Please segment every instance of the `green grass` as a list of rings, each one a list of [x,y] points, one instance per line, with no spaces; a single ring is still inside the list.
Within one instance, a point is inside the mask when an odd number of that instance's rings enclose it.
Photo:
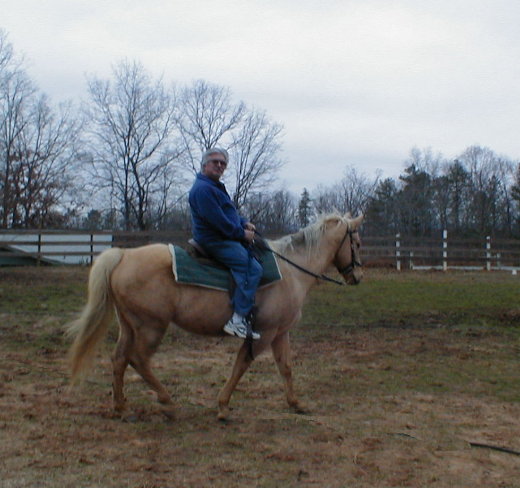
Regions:
[[[40,314],[45,315],[49,314],[70,313],[80,309],[86,297],[86,287],[88,276],[88,269],[84,267],[68,267],[46,268],[29,267],[25,268],[0,268],[0,313],[19,314]]]
[[[411,325],[418,326],[439,323],[446,325],[486,325],[517,326],[520,322],[520,278],[503,273],[468,272],[404,272],[400,273],[374,270],[368,270],[364,282],[355,287],[326,284],[314,288],[309,296],[302,321],[303,325],[322,324],[340,326],[387,326]],[[42,316],[55,316],[62,314],[67,318],[78,312],[85,303],[88,269],[83,267],[62,267],[58,268],[0,268],[0,314]]]
[[[427,326],[440,323],[450,326],[472,325],[509,326],[520,326],[520,283],[518,277],[502,273],[477,273],[404,272],[400,273],[369,270],[364,281],[358,287],[341,287],[328,284],[317,287],[310,296],[303,319],[304,325],[323,324],[339,326]]]
[[[330,379],[331,385],[337,384],[357,394],[363,392],[368,395],[374,383],[386,394],[395,394],[401,391],[414,391],[426,393],[467,394],[475,393],[493,396],[504,401],[520,402],[520,382],[518,378],[518,361],[520,357],[520,284],[518,277],[505,273],[463,272],[393,272],[369,270],[364,281],[358,287],[341,287],[329,284],[319,286],[312,291],[305,306],[302,321],[295,334],[305,340],[328,341],[333,337],[342,342],[361,328],[374,329],[379,337],[385,337],[385,330],[398,332],[389,332],[388,348],[379,350],[379,356],[366,358],[366,368],[361,369],[354,375],[337,375]],[[348,358],[338,358],[338,363],[348,362]],[[335,360],[329,356],[326,361]]]

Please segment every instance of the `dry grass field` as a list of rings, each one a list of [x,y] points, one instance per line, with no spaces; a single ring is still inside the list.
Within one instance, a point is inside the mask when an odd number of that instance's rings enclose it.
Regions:
[[[85,298],[87,270],[83,268],[0,268],[0,487],[98,487],[109,488],[218,487],[469,487],[504,488],[520,487],[520,455],[470,444],[477,443],[520,451],[520,310],[518,277],[495,273],[398,273],[368,270],[365,282],[356,288],[321,285],[310,294],[302,323],[293,331],[294,373],[298,393],[309,410],[304,416],[292,413],[285,404],[282,383],[270,354],[259,357],[244,377],[232,399],[231,422],[224,424],[216,420],[216,395],[228,375],[239,343],[236,338],[206,339],[175,330],[170,333],[154,358],[155,371],[173,394],[178,407],[175,421],[161,415],[150,391],[132,371],[128,370],[126,394],[139,420],[125,424],[111,412],[110,352],[117,333],[115,325],[99,352],[94,370],[84,386],[70,390],[65,358],[68,345],[61,328],[79,312]]]

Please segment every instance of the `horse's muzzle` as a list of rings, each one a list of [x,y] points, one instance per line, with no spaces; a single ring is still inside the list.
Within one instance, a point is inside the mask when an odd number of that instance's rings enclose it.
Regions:
[[[346,284],[351,285],[357,285],[362,281],[363,277],[363,273],[362,269],[358,268],[354,268],[350,273],[346,274],[343,275]]]

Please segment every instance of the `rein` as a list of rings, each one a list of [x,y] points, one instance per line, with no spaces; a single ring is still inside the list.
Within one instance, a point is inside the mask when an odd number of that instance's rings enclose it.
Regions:
[[[260,242],[254,242],[255,245],[271,252],[278,257],[291,265],[300,271],[322,281],[331,282],[338,285],[343,286],[345,283],[325,275],[326,274],[317,274],[299,265],[293,261],[270,248],[265,242],[264,237],[259,232],[255,230],[255,234],[260,238]],[[361,264],[355,258],[353,248],[352,251],[352,259],[350,264],[345,267],[337,270],[341,273],[344,273],[354,269],[355,265],[360,266]],[[352,241],[352,234],[356,231],[351,231],[347,229],[347,230],[338,248],[339,250],[346,239],[347,235],[349,235]]]

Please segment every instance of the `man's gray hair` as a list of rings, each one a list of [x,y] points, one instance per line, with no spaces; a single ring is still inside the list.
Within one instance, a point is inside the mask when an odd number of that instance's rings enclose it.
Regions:
[[[206,150],[202,156],[201,165],[202,169],[206,165],[209,160],[211,155],[215,154],[219,154],[225,157],[226,165],[229,161],[229,157],[228,153],[225,149],[217,147],[213,147]]]

